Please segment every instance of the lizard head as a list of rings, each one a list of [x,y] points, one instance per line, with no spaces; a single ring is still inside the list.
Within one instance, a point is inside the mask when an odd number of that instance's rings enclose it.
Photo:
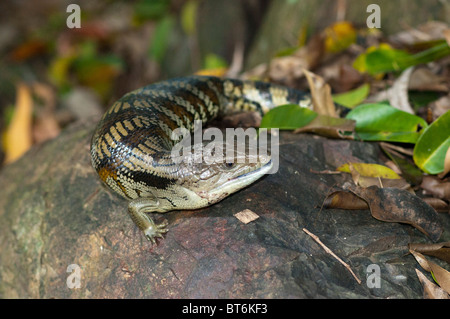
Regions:
[[[209,205],[219,201],[231,194],[249,185],[266,174],[272,167],[272,160],[270,155],[257,155],[259,150],[246,147],[242,150],[234,148],[232,153],[225,143],[216,143],[212,142],[206,146],[202,145],[193,146],[188,154],[183,157],[184,160],[180,163],[181,171],[179,185],[187,189],[191,192],[193,197],[197,196],[197,202],[205,202]]]

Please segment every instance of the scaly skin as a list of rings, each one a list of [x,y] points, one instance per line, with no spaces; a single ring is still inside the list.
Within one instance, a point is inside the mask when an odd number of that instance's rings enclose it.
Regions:
[[[188,209],[196,209],[208,206],[245,187],[261,177],[271,169],[272,162],[269,156],[251,162],[248,154],[236,154],[232,162],[219,161],[212,163],[194,163],[193,152],[181,162],[175,162],[171,156],[172,147],[179,141],[171,139],[171,132],[180,127],[193,132],[195,120],[201,121],[205,127],[211,120],[237,112],[258,111],[263,114],[277,105],[292,103],[309,106],[310,102],[309,96],[295,90],[262,82],[243,81],[213,77],[193,76],[169,80],[153,84],[128,93],[111,106],[99,123],[92,139],[91,146],[92,164],[105,184],[115,192],[129,200],[128,212],[133,221],[144,233],[147,238],[154,243],[156,238],[167,232],[167,222],[157,225],[146,213]],[[244,159],[241,163],[237,160],[239,156]]]

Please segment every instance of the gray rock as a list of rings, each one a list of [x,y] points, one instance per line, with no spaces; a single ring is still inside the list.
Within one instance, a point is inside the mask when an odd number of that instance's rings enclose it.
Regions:
[[[170,231],[156,246],[151,246],[126,214],[127,203],[103,187],[90,163],[89,142],[95,125],[93,121],[71,126],[57,138],[34,148],[18,161],[4,168],[0,175],[2,190],[0,201],[0,298],[274,298],[422,298],[422,289],[414,270],[418,266],[412,256],[407,255],[407,243],[430,241],[424,235],[409,225],[377,221],[366,211],[320,210],[321,204],[332,187],[342,185],[347,176],[319,174],[315,171],[335,168],[346,161],[380,162],[380,152],[376,143],[334,140],[303,134],[282,133],[280,137],[280,168],[277,174],[267,176],[214,206],[196,211],[181,211],[157,214],[156,218],[168,218]],[[349,272],[301,229],[306,227],[351,267],[362,281],[359,285]],[[380,268],[380,288],[369,288],[367,284],[367,269],[372,263]],[[261,217],[248,224],[243,224],[232,215],[248,208]],[[80,289],[72,288],[77,282],[72,264],[79,266]],[[439,214],[448,229],[449,214]],[[448,230],[440,239],[449,240]]]

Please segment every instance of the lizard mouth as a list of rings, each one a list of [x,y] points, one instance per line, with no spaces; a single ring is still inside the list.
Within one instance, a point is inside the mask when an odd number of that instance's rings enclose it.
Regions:
[[[254,170],[238,176],[229,180],[208,192],[208,197],[216,202],[233,193],[249,185],[266,174],[272,167],[273,163],[272,160],[270,160],[262,166]]]
[[[245,179],[249,176],[247,175],[252,175],[260,173],[260,177],[266,173],[268,171],[269,171],[273,164],[272,161],[272,159],[269,160],[269,161],[260,167],[255,170],[248,172],[237,177],[231,180],[242,179],[240,178]]]

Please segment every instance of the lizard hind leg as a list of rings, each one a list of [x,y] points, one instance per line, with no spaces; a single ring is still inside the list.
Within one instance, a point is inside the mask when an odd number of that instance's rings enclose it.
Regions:
[[[145,235],[148,240],[155,244],[156,242],[155,238],[158,237],[162,238],[162,235],[168,231],[167,227],[168,223],[166,219],[161,224],[156,224],[151,217],[148,216],[147,213],[154,212],[158,206],[158,200],[154,198],[138,198],[129,202],[128,208],[128,212],[131,218],[136,225],[143,231]]]

